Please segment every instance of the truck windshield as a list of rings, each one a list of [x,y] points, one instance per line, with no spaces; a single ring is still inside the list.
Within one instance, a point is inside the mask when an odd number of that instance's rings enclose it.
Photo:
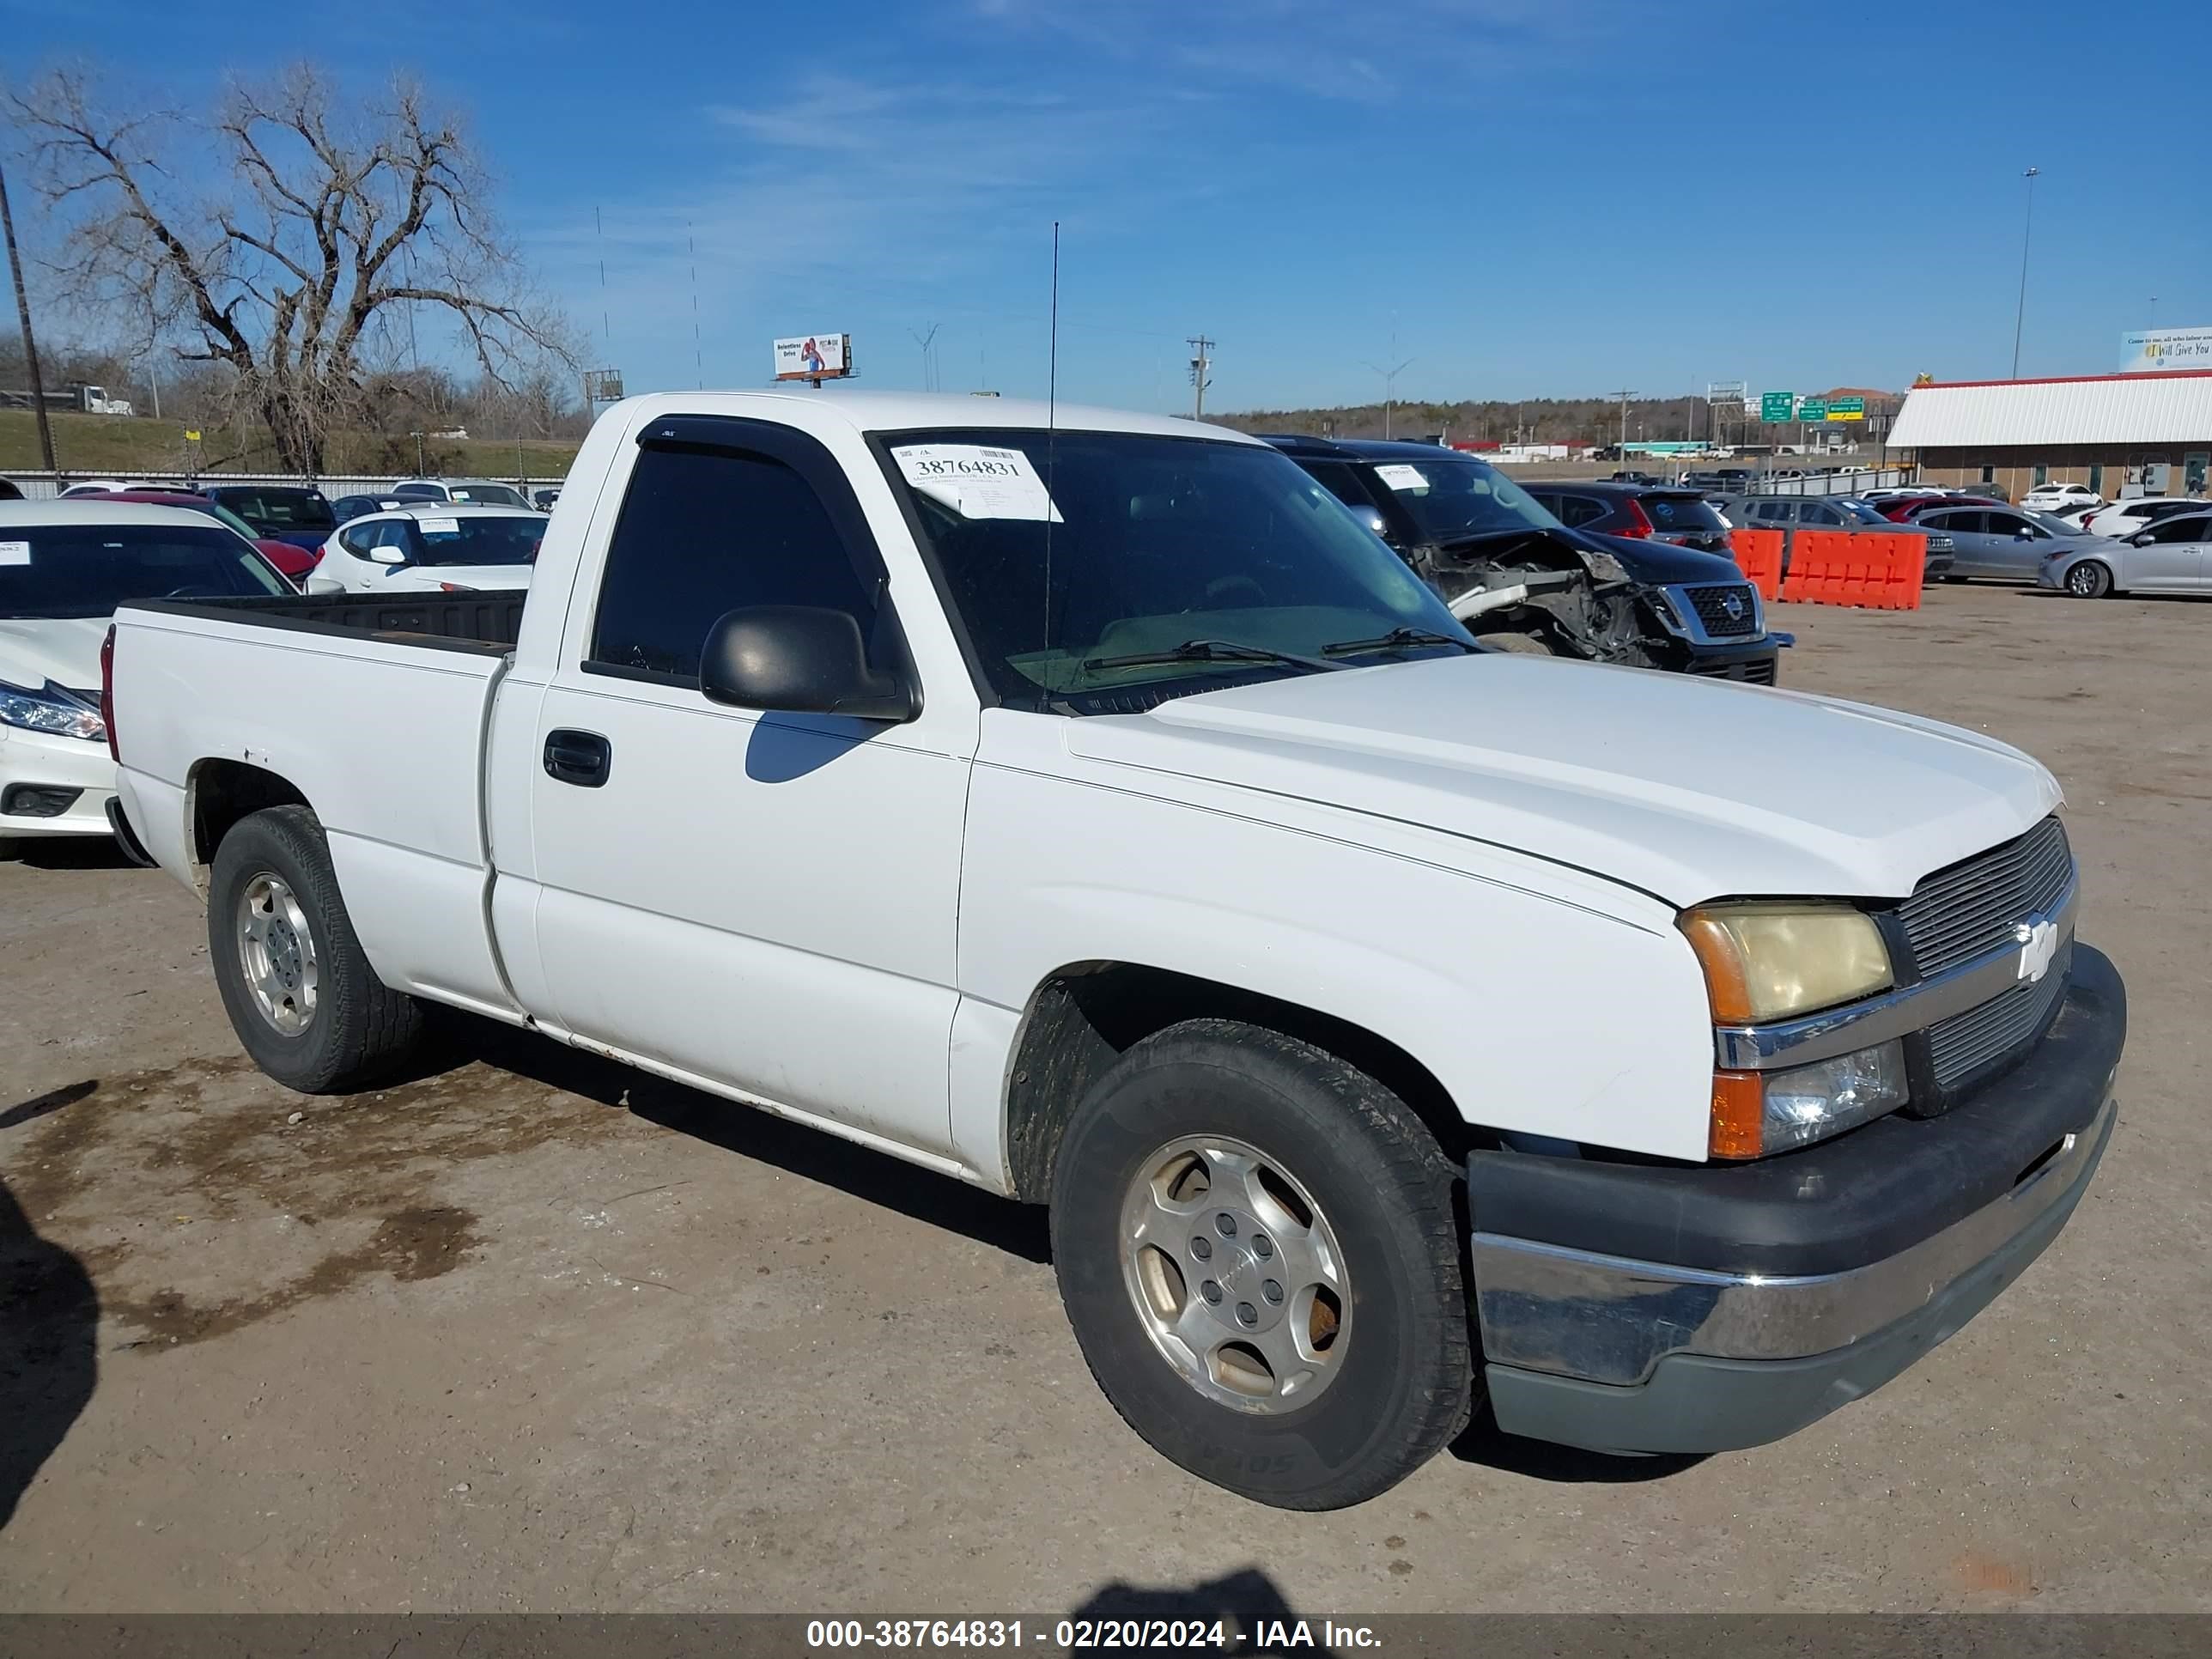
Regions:
[[[254,597],[292,592],[256,551],[228,530],[216,526],[44,525],[0,527],[0,617],[10,618],[102,617],[124,603],[137,599]]]
[[[421,566],[474,566],[528,565],[533,563],[548,520],[535,513],[509,516],[456,516],[444,519],[428,513],[415,520],[416,544],[412,562]]]
[[[1376,461],[1376,474],[1412,514],[1425,541],[1441,544],[1495,532],[1560,528],[1559,521],[1501,472],[1486,464],[1439,447],[1433,459],[1425,455],[1415,461]]]
[[[1000,696],[1012,705],[1092,713],[1087,695],[1170,681],[1192,681],[1191,688],[1317,672],[1323,647],[1417,629],[1440,639],[1390,647],[1402,655],[1459,654],[1468,637],[1432,592],[1296,465],[1272,447],[1171,435],[1023,428],[936,430],[886,437],[891,466],[924,533],[981,669]],[[1175,654],[1194,641],[1209,648]]]

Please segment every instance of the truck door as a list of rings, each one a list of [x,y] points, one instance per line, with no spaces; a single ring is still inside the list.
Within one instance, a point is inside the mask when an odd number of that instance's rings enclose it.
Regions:
[[[736,606],[784,603],[848,610],[876,655],[899,648],[881,555],[841,466],[810,436],[755,422],[678,421],[688,440],[642,445],[610,542],[597,601],[580,586],[538,718],[532,802],[538,952],[556,1018],[574,1034],[783,1104],[860,1126],[927,1151],[949,1148],[948,1047],[955,1006],[957,880],[974,726],[948,697],[941,714],[901,726],[828,716],[754,713],[708,702],[697,685],[700,652],[714,621]],[[701,428],[733,434],[727,443],[696,441]]]

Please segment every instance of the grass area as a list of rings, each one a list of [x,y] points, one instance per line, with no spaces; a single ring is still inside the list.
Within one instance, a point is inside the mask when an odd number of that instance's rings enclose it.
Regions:
[[[202,471],[264,471],[276,469],[274,451],[260,431],[205,428],[198,446],[186,442],[183,422],[55,412],[51,417],[58,464],[63,471],[82,476],[157,474],[180,477],[191,465],[191,450],[198,449],[198,467]],[[564,476],[579,447],[574,441],[425,441],[425,464],[433,474],[499,477]],[[326,465],[331,473],[407,474],[416,470],[412,441],[367,433],[341,433],[331,442]],[[0,410],[0,475],[41,469],[34,414],[27,410]]]

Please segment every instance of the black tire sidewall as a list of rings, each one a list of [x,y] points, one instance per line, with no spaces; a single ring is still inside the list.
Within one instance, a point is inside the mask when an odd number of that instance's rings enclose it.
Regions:
[[[357,988],[347,981],[368,970],[337,897],[336,882],[319,827],[303,809],[277,809],[254,813],[227,832],[210,866],[208,917],[211,962],[225,1006],[238,1036],[258,1067],[275,1080],[306,1093],[324,1091],[343,1073],[361,1038],[347,1030],[349,1012],[361,1005]],[[263,872],[276,875],[290,888],[307,917],[314,941],[318,973],[317,1006],[306,1028],[296,1036],[278,1032],[261,1013],[245,977],[235,918],[240,896],[252,879]]]
[[[1427,1134],[1381,1086],[1322,1052],[1266,1032],[1253,1033],[1277,1046],[1170,1033],[1131,1051],[1079,1109],[1058,1157],[1053,1205],[1053,1255],[1066,1309],[1091,1370],[1117,1409],[1162,1453],[1196,1475],[1261,1501],[1297,1509],[1334,1508],[1373,1497],[1409,1473],[1455,1430],[1471,1403],[1464,1301],[1446,1174],[1431,1140],[1427,1163],[1392,1157],[1346,1085],[1388,1103],[1425,1141]],[[1351,1289],[1343,1370],[1310,1407],[1273,1416],[1240,1413],[1199,1395],[1162,1356],[1140,1323],[1121,1275],[1119,1218],[1126,1190],[1145,1161],[1174,1139],[1211,1131],[1247,1141],[1296,1176],[1327,1214],[1342,1250]],[[1457,1397],[1440,1409],[1437,1389]]]
[[[2074,568],[2068,572],[2068,590],[2076,598],[2096,599],[2106,596],[2112,591],[2112,580],[2110,574],[2101,563],[2093,560]],[[2092,573],[2089,586],[2085,589],[2074,586],[2075,574],[2085,571]]]

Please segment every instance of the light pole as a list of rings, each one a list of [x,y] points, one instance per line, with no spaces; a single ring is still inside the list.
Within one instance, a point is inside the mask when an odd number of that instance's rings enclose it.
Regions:
[[[2019,379],[2019,366],[2033,218],[2033,182],[2039,174],[2039,168],[2030,165],[2023,173],[2027,191],[2027,199],[2018,306],[2016,312],[2015,334],[2011,378]]]
[[[1383,378],[1385,385],[1385,436],[1388,440],[1392,434],[1392,413],[1395,398],[1395,380],[1397,375],[1413,362],[1416,359],[1407,359],[1401,362],[1394,367],[1387,368],[1379,364],[1369,363],[1370,369]]]

